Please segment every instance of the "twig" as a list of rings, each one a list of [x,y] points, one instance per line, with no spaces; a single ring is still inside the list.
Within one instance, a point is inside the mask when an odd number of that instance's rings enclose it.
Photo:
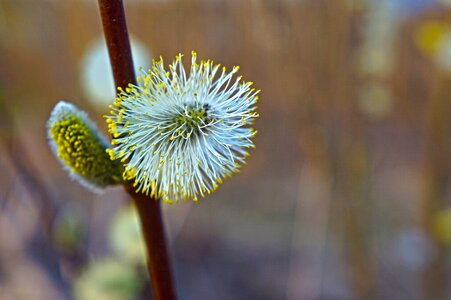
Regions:
[[[157,300],[174,300],[176,299],[170,265],[169,257],[167,252],[166,241],[159,200],[135,192],[132,186],[125,186],[126,191],[130,194],[134,201],[137,208],[145,240],[147,253],[147,262],[148,270],[152,283],[154,298]],[[130,83],[135,84],[135,77],[125,16],[122,0],[98,0],[105,36],[108,49],[116,87],[125,87]]]
[[[156,300],[171,300],[176,299],[171,272],[168,253],[164,233],[164,229],[160,207],[160,202],[155,199],[151,199],[143,194],[139,194],[135,193],[133,187],[128,187],[127,191],[133,198],[135,202],[141,222],[143,233],[148,250],[147,254],[149,264],[148,268],[152,283],[154,293]]]

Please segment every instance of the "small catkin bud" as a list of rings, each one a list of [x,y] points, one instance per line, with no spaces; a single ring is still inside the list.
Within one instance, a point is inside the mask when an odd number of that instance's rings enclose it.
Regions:
[[[54,108],[47,123],[48,139],[49,144],[54,154],[69,172],[71,177],[79,182],[84,186],[92,190],[97,191],[107,186],[122,183],[122,174],[124,171],[122,165],[117,161],[110,160],[110,156],[106,151],[109,145],[105,137],[100,134],[93,122],[91,122],[85,113],[77,108],[72,104],[60,101]]]

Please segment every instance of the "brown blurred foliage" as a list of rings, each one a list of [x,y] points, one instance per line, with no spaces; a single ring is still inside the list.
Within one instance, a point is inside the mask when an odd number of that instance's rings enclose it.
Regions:
[[[406,16],[380,13],[376,1],[350,0],[259,0],[237,1],[215,0],[130,0],[125,2],[130,32],[147,46],[155,57],[162,55],[168,63],[176,54],[197,51],[200,58],[210,58],[228,67],[240,64],[243,76],[262,90],[259,105],[257,146],[240,174],[227,181],[216,193],[190,208],[187,204],[167,207],[166,220],[169,225],[180,299],[450,299],[449,245],[437,236],[435,228],[439,223],[441,237],[451,230],[447,221],[436,222],[437,216],[450,208],[451,128],[451,73],[421,49],[416,38],[419,26],[434,19],[451,27],[451,8],[438,4]],[[100,128],[105,129],[101,116],[108,111],[96,109],[83,92],[80,80],[81,62],[90,43],[102,36],[96,1],[62,1],[0,0],[0,151],[0,258],[0,299],[71,299],[71,285],[82,269],[95,260],[110,254],[106,235],[111,217],[128,199],[120,189],[110,189],[101,195],[93,195],[71,181],[52,156],[46,141],[45,124],[51,109],[58,99],[65,99],[88,111]],[[74,242],[62,243],[54,234],[67,218],[76,218],[78,227]]]

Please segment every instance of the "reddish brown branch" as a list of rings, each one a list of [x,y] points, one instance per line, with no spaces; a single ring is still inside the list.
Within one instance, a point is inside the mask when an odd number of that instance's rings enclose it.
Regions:
[[[147,254],[149,263],[149,270],[153,288],[155,299],[169,300],[176,299],[175,291],[174,291],[167,248],[164,233],[163,221],[159,201],[155,199],[151,199],[143,194],[138,194],[134,192],[133,188],[127,188],[127,190],[134,200],[136,205],[141,222],[143,233],[148,250]]]
[[[133,199],[138,211],[146,245],[148,266],[148,272],[151,278],[154,295],[155,300],[174,300],[176,299],[168,254],[164,229],[159,200],[147,197],[145,195],[136,193],[132,186],[124,186]],[[135,84],[135,77],[133,66],[129,40],[122,0],[98,0],[99,4],[103,26],[105,36],[116,87],[124,87],[131,83]]]
[[[122,0],[99,0],[99,5],[103,27],[105,37],[107,45],[115,83],[117,87],[124,87],[131,83],[135,83],[135,76],[133,67],[133,63],[124,10]]]

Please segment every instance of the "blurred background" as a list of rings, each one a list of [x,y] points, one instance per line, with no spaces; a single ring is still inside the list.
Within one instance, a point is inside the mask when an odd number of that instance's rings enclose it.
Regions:
[[[451,159],[451,0],[124,0],[136,64],[147,67],[153,57],[163,56],[168,64],[176,54],[197,51],[200,59],[211,59],[228,67],[241,65],[240,73],[262,90],[259,103],[260,117],[255,125],[259,132],[254,149],[241,173],[226,181],[218,190],[198,204],[186,203],[163,206],[180,299],[287,299],[451,299]],[[143,259],[139,227],[128,197],[120,187],[107,189],[103,194],[92,194],[71,180],[52,155],[46,141],[46,121],[55,103],[62,98],[85,110],[106,134],[104,116],[114,94],[97,5],[95,0],[0,0],[0,277],[0,300],[76,299],[150,299]]]

